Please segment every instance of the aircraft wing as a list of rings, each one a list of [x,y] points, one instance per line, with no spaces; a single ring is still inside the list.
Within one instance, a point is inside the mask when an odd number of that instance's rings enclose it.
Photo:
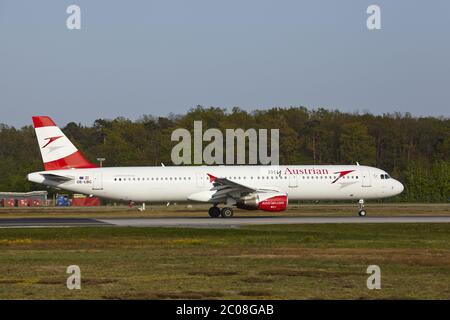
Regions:
[[[210,180],[213,184],[211,191],[216,191],[212,196],[211,200],[217,200],[229,197],[235,198],[239,198],[243,193],[264,192],[276,192],[279,190],[264,188],[256,188],[247,186],[230,180],[226,178],[222,178],[216,177],[208,173]]]

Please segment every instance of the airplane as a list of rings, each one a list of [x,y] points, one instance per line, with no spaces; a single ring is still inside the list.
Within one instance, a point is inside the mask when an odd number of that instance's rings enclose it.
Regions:
[[[404,189],[402,183],[390,177],[388,173],[378,168],[361,165],[293,165],[265,166],[261,165],[221,166],[182,166],[140,167],[98,167],[88,160],[71,142],[49,116],[37,116],[32,118],[45,170],[28,174],[27,179],[32,182],[69,191],[112,200],[142,203],[140,210],[145,210],[145,202],[200,202],[212,204],[208,212],[210,217],[215,218],[221,217],[226,218],[233,217],[233,207],[249,210],[260,210],[272,212],[286,211],[289,201],[302,200],[358,200],[358,216],[366,216],[367,211],[364,207],[365,200],[390,197],[400,194]],[[218,207],[224,203],[224,208]]]

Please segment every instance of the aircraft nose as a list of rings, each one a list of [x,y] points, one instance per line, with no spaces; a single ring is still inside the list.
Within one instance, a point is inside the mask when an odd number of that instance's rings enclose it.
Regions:
[[[398,192],[398,194],[402,193],[404,189],[404,185],[401,182],[397,181],[396,181],[396,186],[395,188]]]

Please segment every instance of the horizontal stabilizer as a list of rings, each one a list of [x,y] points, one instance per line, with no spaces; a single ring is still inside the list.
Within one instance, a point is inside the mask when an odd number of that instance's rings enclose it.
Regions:
[[[75,179],[72,177],[68,177],[55,174],[45,173],[41,173],[41,174],[46,180],[50,180],[58,182],[65,182],[70,181]]]

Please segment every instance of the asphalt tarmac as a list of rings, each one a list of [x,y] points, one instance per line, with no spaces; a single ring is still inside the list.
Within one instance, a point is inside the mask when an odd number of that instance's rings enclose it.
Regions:
[[[169,218],[110,218],[106,219],[82,218],[4,218],[0,219],[0,228],[39,227],[77,227],[100,226],[133,227],[204,227],[208,228],[227,227],[236,227],[250,225],[297,224],[339,224],[346,223],[350,224],[393,223],[450,223],[450,216],[403,216],[381,217],[369,217],[364,217],[244,217],[222,218],[198,217],[191,217],[181,218],[177,217]]]

